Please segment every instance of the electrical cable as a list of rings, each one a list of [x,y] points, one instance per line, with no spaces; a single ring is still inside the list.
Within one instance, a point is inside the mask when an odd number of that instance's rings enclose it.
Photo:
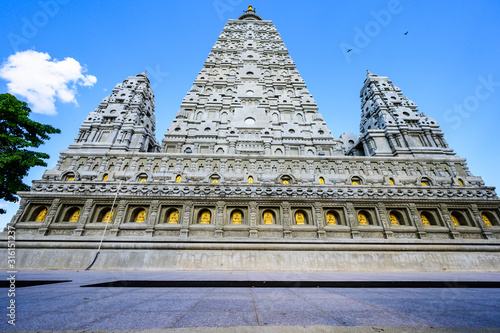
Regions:
[[[104,237],[107,230],[107,227],[110,222],[111,219],[113,214],[113,210],[115,205],[118,194],[121,189],[122,181],[124,180],[121,180],[118,188],[113,201],[110,213],[108,216],[108,220],[105,222],[105,226],[99,245],[98,249],[93,261],[92,262],[85,270],[89,270],[93,265],[96,261],[100,252]]]

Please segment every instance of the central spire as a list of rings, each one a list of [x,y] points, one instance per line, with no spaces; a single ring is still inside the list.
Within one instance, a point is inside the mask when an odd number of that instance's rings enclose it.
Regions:
[[[263,155],[270,156],[284,155],[295,156],[330,156],[342,154],[339,140],[335,140],[318,110],[316,103],[308,90],[276,28],[271,21],[258,18],[252,5],[238,20],[229,20],[207,58],[203,67],[183,101],[175,119],[165,134],[163,142],[163,151],[168,153],[209,154]]]

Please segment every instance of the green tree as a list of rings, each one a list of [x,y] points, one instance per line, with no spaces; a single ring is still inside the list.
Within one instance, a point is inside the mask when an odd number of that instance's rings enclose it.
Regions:
[[[19,191],[28,191],[30,187],[22,182],[23,177],[28,173],[29,169],[35,166],[48,166],[44,160],[49,158],[48,154],[27,149],[30,148],[36,148],[43,144],[46,140],[50,139],[49,134],[60,133],[60,130],[49,125],[41,124],[30,119],[29,115],[31,111],[26,102],[20,101],[11,94],[0,94],[0,199],[12,202],[16,202],[19,198],[15,195]],[[6,213],[4,209],[0,209],[0,214]]]

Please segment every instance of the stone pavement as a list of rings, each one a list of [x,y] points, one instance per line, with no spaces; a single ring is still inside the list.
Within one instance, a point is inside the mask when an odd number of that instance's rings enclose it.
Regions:
[[[227,327],[226,332],[286,331],[291,332],[403,332],[418,332],[430,330],[437,332],[465,331],[482,331],[488,327],[493,331],[500,331],[500,289],[488,288],[132,288],[80,287],[81,285],[120,280],[233,280],[266,281],[278,280],[323,281],[500,281],[500,273],[422,272],[288,272],[248,271],[22,271],[17,273],[17,280],[73,280],[70,282],[18,288],[16,292],[16,326],[7,325],[8,288],[0,289],[0,305],[3,310],[0,331],[25,330],[134,330],[171,328],[166,332],[188,332],[174,328],[190,328],[189,331],[211,331],[207,327]],[[8,272],[2,272],[0,278],[6,280]]]

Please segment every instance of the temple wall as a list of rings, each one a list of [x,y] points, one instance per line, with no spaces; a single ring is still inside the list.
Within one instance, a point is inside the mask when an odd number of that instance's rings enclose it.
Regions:
[[[103,245],[101,252],[92,269],[121,270],[257,270],[344,271],[499,271],[500,242],[491,243],[487,246],[472,242],[427,242],[399,243],[391,242],[379,243],[355,242],[328,244],[296,243],[212,243],[208,242],[188,243],[151,243],[113,242],[107,239]],[[75,242],[58,239],[57,243],[41,242],[33,240],[24,240],[18,243],[16,258],[16,269],[60,269],[83,270],[91,263],[95,256],[98,240],[91,242]],[[7,260],[1,260],[3,266]]]

